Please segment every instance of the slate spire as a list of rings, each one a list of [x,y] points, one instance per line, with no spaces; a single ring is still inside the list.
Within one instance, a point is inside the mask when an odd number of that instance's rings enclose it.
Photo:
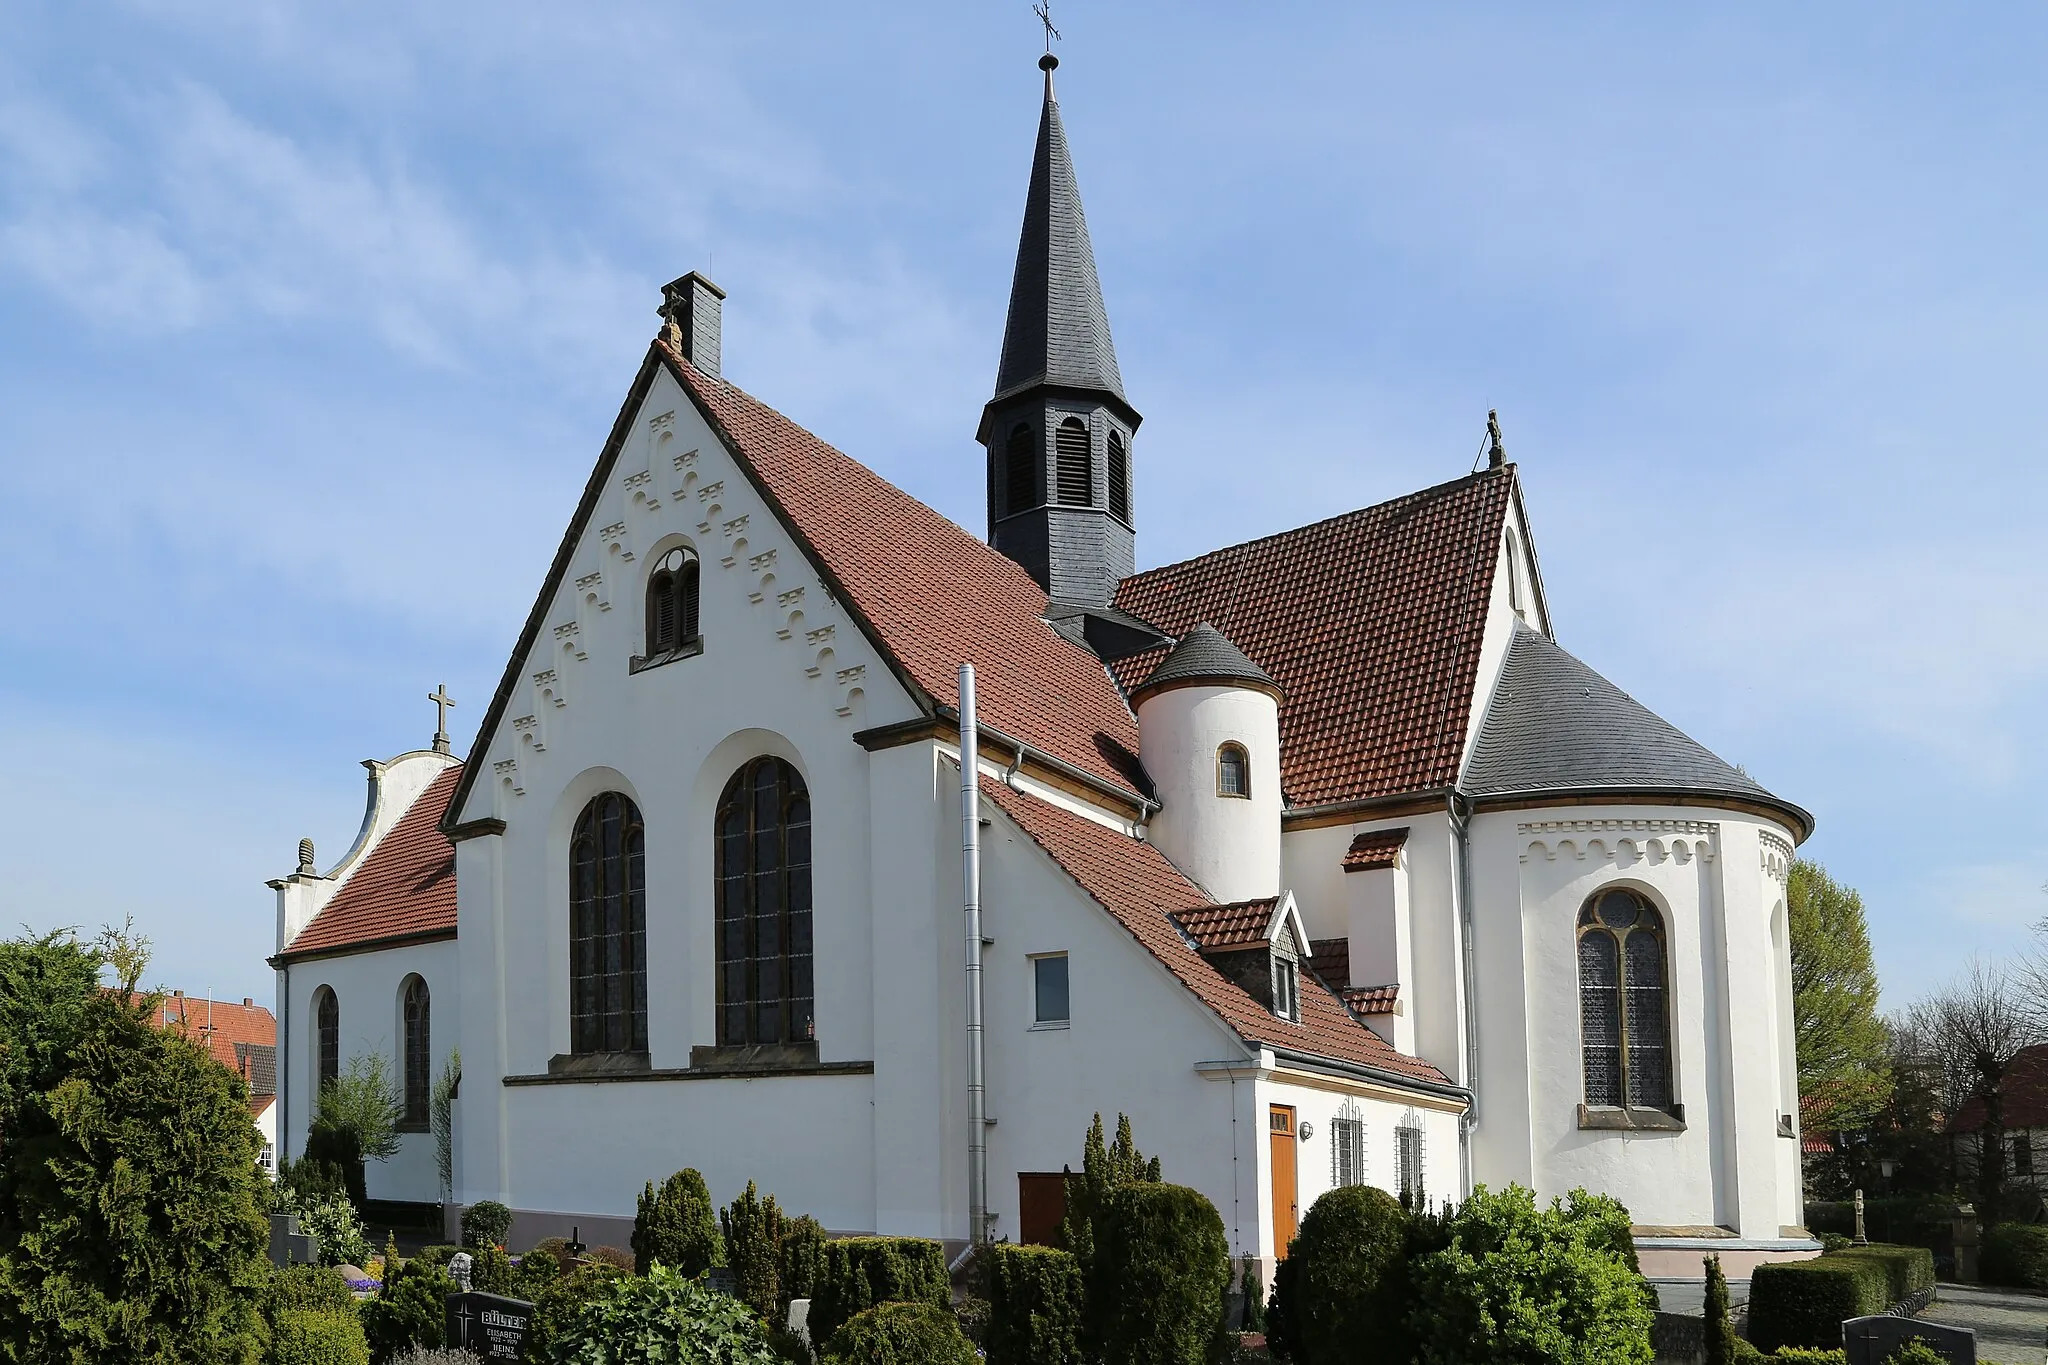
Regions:
[[[988,448],[990,543],[1023,565],[1055,601],[1104,608],[1135,562],[1131,444],[1141,417],[1126,399],[1052,74],[1059,61],[1048,52],[1041,60],[1045,89],[994,396],[984,409],[977,438]]]

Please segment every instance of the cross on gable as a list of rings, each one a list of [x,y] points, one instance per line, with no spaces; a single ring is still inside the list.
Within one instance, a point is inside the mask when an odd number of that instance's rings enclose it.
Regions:
[[[437,727],[433,746],[435,752],[444,753],[452,752],[446,728],[446,714],[448,709],[457,703],[445,694],[445,683],[437,685],[436,692],[426,698],[437,705]]]

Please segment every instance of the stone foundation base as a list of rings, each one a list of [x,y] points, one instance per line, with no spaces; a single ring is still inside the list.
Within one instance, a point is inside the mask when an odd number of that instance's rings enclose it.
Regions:
[[[1698,1281],[1705,1279],[1704,1257],[1718,1254],[1724,1276],[1733,1281],[1747,1281],[1758,1265],[1815,1258],[1822,1252],[1819,1241],[1809,1238],[1748,1239],[1733,1237],[1636,1237],[1635,1243],[1642,1275],[1653,1280]]]

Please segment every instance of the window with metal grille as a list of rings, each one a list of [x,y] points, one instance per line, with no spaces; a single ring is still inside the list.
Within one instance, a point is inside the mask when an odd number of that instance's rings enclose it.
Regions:
[[[571,1043],[574,1054],[647,1051],[647,1008],[644,828],[638,807],[622,793],[606,792],[589,801],[574,826],[570,854]]]
[[[1339,1188],[1364,1184],[1366,1179],[1364,1168],[1364,1123],[1355,1103],[1348,1100],[1330,1124],[1330,1139],[1332,1154],[1332,1184]]]
[[[1298,967],[1294,959],[1275,953],[1272,958],[1273,1010],[1277,1016],[1297,1023],[1300,1017],[1299,1005]]]
[[[1217,760],[1217,784],[1219,797],[1247,798],[1251,796],[1248,753],[1244,746],[1234,742],[1227,742],[1219,748]]]
[[[331,988],[323,986],[317,990],[315,1001],[316,1039],[316,1073],[318,1090],[322,1091],[338,1078],[339,1016],[337,997]]]
[[[1585,904],[1578,919],[1578,952],[1585,1103],[1597,1107],[1629,1107],[1669,1111],[1674,1104],[1664,927],[1660,912],[1635,891],[1615,889],[1598,894]]]
[[[1005,444],[1003,469],[1004,515],[1013,516],[1040,505],[1042,498],[1042,481],[1040,475],[1040,450],[1036,431],[1027,424],[1020,424],[1012,429]]]
[[[1091,443],[1087,427],[1080,419],[1071,417],[1062,422],[1055,435],[1056,480],[1058,502],[1064,505],[1089,505],[1092,500],[1091,469]]]
[[[1411,1208],[1420,1208],[1424,1199],[1423,1133],[1419,1126],[1405,1123],[1395,1129],[1396,1143],[1396,1172],[1399,1197]]]
[[[1108,437],[1108,455],[1107,478],[1110,509],[1113,515],[1127,523],[1131,521],[1129,456],[1122,434],[1113,430]]]
[[[664,554],[650,577],[647,593],[646,656],[650,659],[673,652],[695,643],[698,638],[699,602],[699,564],[695,554],[678,546]]]
[[[764,755],[743,766],[726,784],[716,815],[717,961],[718,1043],[723,1046],[803,1042],[815,1036],[814,1011],[810,806],[804,780],[788,762]]]
[[[415,975],[407,979],[402,992],[402,1009],[404,1036],[403,1077],[403,1118],[408,1125],[425,1126],[428,1121],[431,1078],[430,992],[422,977]]]

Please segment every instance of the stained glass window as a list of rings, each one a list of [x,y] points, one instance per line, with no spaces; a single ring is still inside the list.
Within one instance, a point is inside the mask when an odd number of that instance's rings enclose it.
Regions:
[[[431,1066],[430,996],[427,984],[419,976],[411,976],[405,983],[402,998],[404,1037],[403,1080],[403,1112],[406,1124],[423,1126],[428,1122]]]
[[[716,816],[716,913],[718,1040],[724,1046],[802,1042],[815,1036],[812,932],[810,807],[804,781],[792,766],[777,757],[761,757],[741,768],[726,785]]]
[[[647,1051],[647,1012],[644,829],[638,807],[622,793],[606,792],[593,799],[579,816],[572,836],[570,866],[571,1044],[574,1053]]]
[[[322,1091],[338,1078],[339,1024],[338,1001],[333,989],[322,986],[316,994],[316,1062],[317,1088]]]
[[[1578,953],[1585,1102],[1590,1106],[1670,1110],[1675,1100],[1669,1029],[1668,984],[1663,919],[1658,911],[1635,892],[1613,889],[1588,901],[1579,916]]]

